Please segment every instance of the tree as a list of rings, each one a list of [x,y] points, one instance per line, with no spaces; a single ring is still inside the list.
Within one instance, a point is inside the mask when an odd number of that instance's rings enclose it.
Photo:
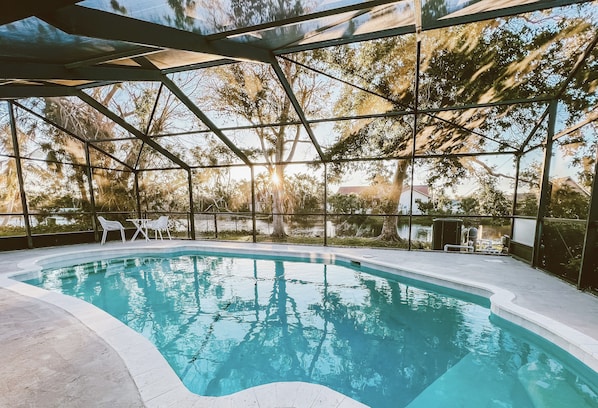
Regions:
[[[289,177],[285,188],[288,192],[289,198],[288,202],[289,206],[285,211],[294,214],[293,220],[303,226],[309,226],[313,224],[310,218],[310,214],[320,214],[323,210],[323,180],[311,174],[303,173],[297,173]]]
[[[328,204],[332,213],[348,214],[352,214],[365,212],[365,207],[362,199],[358,195],[354,193],[346,194],[341,194],[337,193],[332,195],[328,199]]]
[[[497,188],[495,179],[490,177],[484,177],[480,179],[481,187],[474,196],[478,203],[480,212],[484,215],[490,215],[496,217],[501,217],[509,215],[511,203],[504,193]]]
[[[96,193],[96,207],[101,211],[132,212],[136,207],[132,176],[133,171],[171,165],[168,159],[138,139],[131,139],[126,131],[91,106],[76,98],[45,98],[40,110],[49,120],[66,129],[91,145],[92,166],[98,168],[93,171]],[[197,123],[197,118],[189,112],[175,96],[163,89],[158,82],[135,82],[114,84],[89,90],[90,96],[122,118],[142,133],[150,136],[159,135],[177,130],[180,123],[187,123],[190,128]],[[178,211],[185,210],[187,184],[186,175],[177,172],[147,173],[143,172],[141,180],[148,183],[145,195],[141,192],[142,204],[147,209],[157,211]],[[86,177],[83,142],[53,126],[47,126],[46,132],[53,141],[44,146],[47,156],[62,162],[82,164],[81,166],[73,166],[73,173],[69,178],[70,183],[77,186],[84,208],[88,208],[90,201]],[[185,154],[184,147],[170,142],[168,136],[157,140],[173,153],[181,157]],[[194,78],[192,74],[187,73],[177,76],[183,86]],[[109,153],[130,167],[132,171],[101,152]],[[171,196],[171,200],[163,199]]]
[[[252,159],[259,159],[265,163],[266,170],[272,186],[271,199],[273,218],[273,237],[280,239],[286,236],[284,219],[286,194],[285,172],[288,162],[292,161],[297,152],[299,144],[310,142],[301,139],[302,126],[288,122],[297,122],[298,117],[290,101],[271,66],[266,64],[238,63],[217,68],[212,71],[214,75],[211,82],[207,84],[209,91],[204,93],[200,98],[219,113],[242,119],[254,127],[249,133],[258,138],[259,144],[243,151]],[[245,27],[304,14],[310,6],[302,4],[294,0],[270,0],[232,1],[228,4],[204,0],[197,3],[202,9],[202,14],[208,15],[206,22],[212,29],[219,30],[225,27]],[[285,60],[278,60],[281,69],[301,106],[305,109],[317,110],[327,92],[315,80],[315,75],[303,72],[295,65]],[[266,30],[261,34],[265,40],[280,41],[279,34],[276,30]],[[300,28],[290,25],[287,30],[296,30],[300,35]]]
[[[459,205],[462,212],[466,215],[474,215],[479,213],[479,205],[478,200],[474,197],[465,197],[460,201]]]
[[[590,198],[589,194],[577,190],[567,185],[555,186],[553,182],[550,200],[546,210],[546,217],[573,219],[579,219],[586,220]]]
[[[8,158],[0,161],[0,211],[8,214],[13,213],[22,212],[22,208],[20,194],[20,189],[17,176],[16,160]],[[0,151],[9,155],[14,155],[10,124],[7,119],[5,121],[3,114],[0,129]],[[6,226],[10,220],[10,217],[0,217],[0,226]],[[1,103],[0,107],[4,107],[5,103]]]
[[[234,211],[242,208],[246,208],[251,201],[251,193],[250,188],[243,187],[244,194],[240,197],[241,189],[241,185],[231,180],[231,175],[230,168],[205,168],[200,171],[194,172],[194,191],[195,209],[198,211],[212,211],[216,212],[225,211]]]
[[[19,213],[23,211],[21,199],[21,193],[17,175],[17,160],[9,159],[0,163],[0,173],[4,182],[0,182],[0,211],[8,213]],[[42,153],[42,148],[35,141],[40,131],[37,121],[33,120],[27,115],[21,115],[19,109],[14,109],[16,128],[16,139],[21,151],[21,157],[26,156],[33,157]],[[49,180],[56,190],[63,191],[60,180],[52,177],[52,173],[49,169],[53,164],[32,160],[22,160],[21,164],[24,175],[25,182],[31,189],[27,192],[32,196],[39,194],[48,194],[36,180]],[[9,157],[15,154],[11,128],[8,119],[7,111],[0,111],[1,116],[0,127],[0,151],[7,153]],[[5,226],[10,221],[10,217],[0,217],[0,226]]]
[[[243,118],[254,127],[250,132],[258,139],[258,145],[244,150],[248,157],[264,161],[271,184],[271,193],[273,220],[273,237],[282,238],[286,236],[284,220],[286,193],[285,173],[288,163],[292,161],[298,149],[298,145],[307,141],[301,139],[302,126],[288,123],[296,119],[296,114],[290,100],[280,85],[275,73],[269,65],[244,63],[215,68],[213,81],[209,83],[210,91],[205,93],[205,102],[220,114]],[[296,65],[281,60],[281,68],[287,80],[293,89],[301,106],[318,103],[317,94],[324,91],[320,89],[312,76],[302,75]]]
[[[95,109],[77,98],[45,98],[41,107],[42,112],[49,120],[66,129],[83,140],[91,141],[117,139],[116,132],[117,125]],[[125,211],[134,208],[134,199],[131,193],[130,172],[102,170],[93,172],[96,185],[96,207],[104,211]],[[81,162],[81,156],[82,142],[63,132],[58,127],[48,126],[48,133],[53,139],[54,143],[47,146],[46,154],[66,162],[77,163]],[[99,143],[104,150],[117,156],[124,152],[126,156],[123,161],[127,163],[135,163],[138,151],[129,144],[119,144],[108,142]],[[122,85],[115,84],[105,88],[95,88],[91,90],[93,97],[105,106],[111,102]],[[77,185],[82,202],[91,203],[85,183],[86,178],[84,166],[77,166],[71,181]],[[106,169],[113,167],[114,163],[109,157],[101,155],[94,155],[96,160],[92,165]]]
[[[476,159],[457,158],[451,154],[482,152],[488,144],[499,151],[522,143],[521,132],[511,132],[518,123],[532,123],[544,107],[540,105],[520,104],[494,105],[484,109],[447,110],[415,117],[398,113],[411,110],[416,104],[414,92],[415,75],[419,75],[419,89],[417,105],[421,107],[447,107],[478,103],[523,99],[538,95],[553,94],[562,83],[558,73],[571,70],[574,52],[567,44],[573,40],[582,47],[592,35],[593,25],[581,14],[579,19],[563,18],[552,12],[533,28],[520,22],[528,16],[507,18],[500,26],[482,22],[427,32],[422,42],[420,71],[416,74],[416,37],[412,36],[390,38],[311,52],[312,64],[342,77],[345,83],[335,107],[340,117],[360,114],[394,112],[393,116],[382,118],[363,116],[358,119],[338,122],[337,131],[340,136],[327,152],[332,160],[342,160],[348,156],[368,158],[383,157],[396,158],[393,177],[389,179],[385,225],[379,238],[386,240],[400,240],[396,230],[398,200],[411,162],[409,158],[412,151],[419,155],[442,154],[441,158],[430,159],[443,172],[437,172],[453,184],[473,170]],[[586,108],[592,105],[591,92],[577,94],[570,92],[577,106]],[[356,164],[334,165],[332,169],[342,173]],[[432,17],[443,10],[434,8],[427,12]],[[374,176],[379,168],[370,166],[370,171]],[[580,82],[576,86],[587,88],[591,86]],[[359,166],[368,167],[368,163],[360,162]],[[415,133],[413,120],[418,120]],[[553,75],[550,81],[545,80],[547,75]],[[487,167],[489,174],[494,169]],[[414,132],[417,136],[413,143]]]

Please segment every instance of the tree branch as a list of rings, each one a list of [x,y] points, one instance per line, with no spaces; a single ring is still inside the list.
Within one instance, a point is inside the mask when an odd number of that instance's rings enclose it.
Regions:
[[[472,157],[471,156],[470,161],[477,164],[483,168],[489,175],[496,177],[503,177],[509,179],[515,180],[514,176],[502,173],[496,172],[493,168],[489,166],[485,163],[481,161],[476,157]]]

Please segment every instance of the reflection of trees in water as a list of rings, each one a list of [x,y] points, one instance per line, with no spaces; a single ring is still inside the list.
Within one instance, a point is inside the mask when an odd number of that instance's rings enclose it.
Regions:
[[[381,280],[363,275],[359,277],[361,287],[367,289],[366,303],[348,304],[340,293],[332,293],[329,297],[329,308],[320,311],[334,326],[335,340],[332,345],[336,358],[343,363],[343,370],[339,372],[337,380],[353,390],[353,396],[363,400],[363,390],[376,388],[385,400],[391,400],[402,407],[468,352],[457,339],[458,323],[463,320],[459,307],[449,307],[440,299],[435,299],[433,295],[427,299],[428,304],[421,304],[421,299],[413,296],[408,287],[402,292],[402,286],[394,283],[380,285]]]
[[[497,330],[488,323],[489,310],[462,301],[370,275],[323,265],[321,273],[307,272],[299,262],[224,259],[213,256],[182,256],[174,258],[155,258],[100,261],[55,273],[47,279],[47,284],[56,286],[61,276],[71,276],[63,280],[63,289],[79,294],[88,293],[88,300],[111,313],[153,341],[190,389],[202,395],[220,395],[275,381],[302,381],[323,384],[372,406],[406,405],[465,356],[474,350],[477,359],[493,358],[501,375],[516,385],[518,372],[530,376],[529,364],[543,361],[549,379],[565,377],[572,384],[577,384],[574,376],[540,350],[516,338],[507,330]],[[107,276],[98,272],[108,270]]]
[[[462,321],[458,307],[452,307],[448,313],[440,311],[441,300],[428,300],[428,305],[419,304],[423,301],[407,290],[403,294],[398,284],[380,284],[380,280],[361,277],[358,287],[366,293],[360,303],[347,302],[345,298],[347,288],[327,285],[325,270],[319,302],[307,305],[301,304],[289,292],[288,286],[298,283],[285,280],[285,263],[276,260],[268,297],[260,297],[258,285],[254,285],[254,300],[222,297],[222,288],[212,287],[214,280],[204,279],[200,284],[205,297],[209,292],[221,296],[220,308],[206,324],[202,333],[212,338],[208,341],[194,330],[193,342],[199,349],[184,370],[184,377],[189,376],[191,371],[201,371],[200,377],[205,377],[204,366],[209,365],[214,371],[202,386],[201,392],[211,396],[230,391],[231,382],[236,380],[235,390],[274,381],[309,381],[324,384],[343,384],[343,392],[362,399],[363,389],[374,387],[384,389],[386,394],[407,402],[464,355],[467,351],[458,347],[457,329],[447,331],[443,321]],[[424,306],[432,306],[433,319],[439,323],[426,328],[423,318]],[[237,329],[241,326],[244,335],[227,338],[223,328],[231,324],[231,319]],[[196,318],[178,322],[184,327],[195,324]],[[420,351],[422,343],[429,349],[424,356]],[[187,334],[190,330],[181,328],[179,335]],[[238,321],[242,315],[250,319],[245,322]],[[393,343],[390,354],[384,346]],[[434,367],[431,373],[422,367]]]
[[[255,285],[250,298],[236,296],[226,278],[232,278],[232,263],[215,257],[194,257],[155,259],[121,262],[119,272],[107,277],[97,273],[98,267],[115,267],[99,262],[77,283],[86,287],[75,292],[95,293],[87,300],[101,307],[153,341],[195,391],[209,395],[216,395],[274,381],[308,381],[326,385],[342,384],[341,392],[363,400],[363,391],[373,387],[383,390],[384,397],[407,402],[467,352],[458,346],[457,329],[447,330],[443,321],[463,321],[457,306],[444,313],[440,308],[442,300],[428,299],[427,305],[407,288],[403,292],[398,284],[358,274],[358,281],[347,285],[329,284],[327,267],[323,266],[322,281],[318,283],[319,301],[304,305],[291,294],[305,282],[285,279],[285,263],[275,260],[273,275],[261,276],[256,266],[252,272]],[[437,323],[427,327],[424,321],[425,309]],[[361,292],[357,301],[352,301],[348,292],[354,289]],[[196,352],[192,355],[180,355],[177,347]],[[224,271],[215,274],[203,273],[224,267]],[[423,356],[420,350],[423,343],[428,349]],[[229,338],[226,327],[235,327]],[[258,293],[270,284],[267,294]]]

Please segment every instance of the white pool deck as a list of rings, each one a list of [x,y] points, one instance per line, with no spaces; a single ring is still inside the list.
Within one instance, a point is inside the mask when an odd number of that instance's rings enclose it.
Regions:
[[[275,383],[252,388],[227,397],[203,397],[190,393],[150,342],[106,313],[82,301],[27,285],[9,278],[19,272],[39,270],[39,264],[59,264],[71,259],[84,260],[92,257],[126,255],[134,251],[147,249],[168,252],[185,248],[228,253],[258,253],[347,260],[428,282],[439,284],[490,298],[493,313],[541,335],[569,352],[594,370],[598,372],[598,297],[579,291],[573,286],[510,257],[459,253],[407,251],[202,241],[110,242],[103,246],[91,244],[16,251],[0,252],[0,406],[21,407],[253,407],[360,407],[364,405],[326,387],[304,383]]]

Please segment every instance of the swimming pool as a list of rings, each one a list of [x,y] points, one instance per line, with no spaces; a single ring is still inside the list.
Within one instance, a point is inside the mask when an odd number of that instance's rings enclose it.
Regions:
[[[538,406],[597,406],[596,379],[549,344],[491,315],[485,299],[461,294],[457,297],[443,289],[374,272],[358,265],[308,262],[265,257],[249,258],[193,253],[178,253],[171,256],[128,257],[97,261],[46,271],[30,283],[82,298],[107,311],[151,340],[162,353],[189,389],[201,395],[224,395],[256,385],[278,381],[301,381],[319,383],[374,407],[485,406],[533,407]]]

